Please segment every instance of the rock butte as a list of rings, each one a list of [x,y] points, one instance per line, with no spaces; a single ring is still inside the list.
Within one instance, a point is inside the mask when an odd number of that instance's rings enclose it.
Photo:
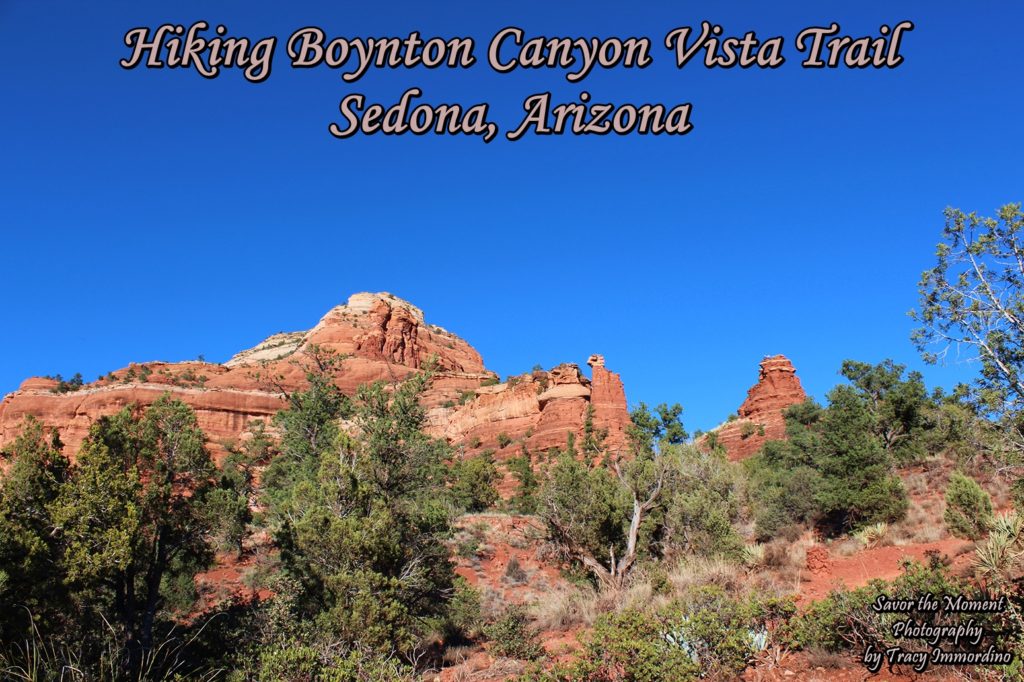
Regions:
[[[737,411],[738,418],[723,424],[712,431],[726,451],[730,460],[736,461],[744,459],[756,453],[766,441],[785,439],[785,420],[783,414],[786,408],[805,401],[807,397],[789,359],[782,355],[766,357],[761,361],[758,381],[749,391],[746,399]]]
[[[623,385],[618,375],[605,369],[602,356],[591,356],[592,381],[583,376],[576,364],[562,364],[549,371],[535,371],[498,384],[496,375],[485,368],[479,354],[461,338],[437,326],[425,322],[422,310],[388,293],[358,293],[330,311],[309,331],[276,334],[222,364],[198,362],[152,362],[133,364],[74,392],[54,393],[55,380],[31,377],[0,403],[0,451],[17,437],[26,416],[32,415],[58,431],[70,454],[76,452],[93,422],[130,404],[149,405],[166,392],[192,406],[217,458],[224,454],[224,443],[239,439],[252,419],[268,419],[284,406],[280,392],[269,387],[266,377],[275,376],[286,391],[305,387],[304,371],[293,362],[296,353],[312,343],[346,356],[336,382],[345,393],[352,395],[360,384],[378,380],[397,381],[416,371],[428,358],[436,357],[437,371],[422,400],[428,411],[428,430],[472,454],[494,447],[499,462],[518,454],[522,443],[532,452],[565,445],[568,432],[581,437],[589,405],[594,427],[607,430],[607,444],[614,449],[623,449],[629,417]],[[499,447],[499,434],[516,442],[504,448]]]

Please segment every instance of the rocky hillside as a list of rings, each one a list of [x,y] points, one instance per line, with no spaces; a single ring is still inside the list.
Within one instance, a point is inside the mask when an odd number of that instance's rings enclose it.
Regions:
[[[132,404],[149,405],[166,391],[193,407],[215,453],[223,452],[221,444],[238,438],[252,419],[268,419],[283,406],[282,392],[304,387],[304,371],[295,361],[302,349],[315,344],[346,356],[337,380],[343,391],[352,395],[360,384],[378,380],[397,381],[415,371],[430,358],[437,358],[435,377],[424,397],[431,431],[472,453],[487,448],[502,449],[502,445],[517,441],[533,451],[565,446],[567,433],[582,435],[588,418],[592,427],[608,431],[607,445],[617,450],[624,446],[628,412],[623,385],[618,375],[606,369],[602,356],[592,356],[593,380],[585,378],[576,364],[562,364],[548,371],[535,370],[500,384],[496,375],[486,369],[478,352],[462,338],[426,321],[421,309],[388,293],[358,293],[330,311],[309,331],[274,334],[251,349],[242,351],[223,364],[200,362],[137,362],[75,390],[62,392],[57,380],[31,377],[0,403],[0,449],[15,439],[26,416],[32,415],[56,430],[73,454],[95,420]]]

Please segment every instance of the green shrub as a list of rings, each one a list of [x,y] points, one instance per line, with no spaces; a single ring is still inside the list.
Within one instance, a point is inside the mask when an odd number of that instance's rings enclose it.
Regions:
[[[497,442],[500,448],[504,448],[511,444],[513,440],[506,432],[502,432],[497,435]]]
[[[393,660],[363,655],[359,652],[352,652],[343,658],[328,651],[321,652],[311,647],[296,643],[291,643],[264,650],[260,657],[260,682],[364,682],[412,682],[414,677],[410,669]]]
[[[784,632],[795,610],[792,600],[762,599],[756,596],[732,596],[719,587],[707,586],[688,592],[679,600],[653,613],[632,609],[601,616],[583,642],[583,649],[575,662],[554,672],[551,679],[567,682],[602,682],[609,680],[644,682],[670,682],[703,678],[732,679],[740,675],[754,655],[765,648],[774,640],[776,632]]]
[[[49,378],[56,380],[58,383],[52,390],[52,392],[61,394],[80,390],[84,385],[84,381],[81,373],[76,373],[70,380],[64,380],[62,376],[58,374]]]
[[[500,498],[494,484],[500,478],[493,459],[493,452],[488,450],[471,459],[459,460],[453,465],[451,473],[452,479],[451,494],[456,507],[471,512],[480,512],[492,506]]]
[[[446,643],[465,640],[475,637],[480,634],[482,622],[481,615],[481,597],[479,591],[472,587],[463,577],[459,576],[454,579],[454,588],[453,595],[449,603],[445,628],[445,635]]]
[[[532,514],[537,512],[537,493],[540,486],[540,482],[532,467],[529,454],[524,449],[524,454],[507,460],[507,466],[518,482],[518,487],[515,495],[510,501],[511,508],[520,514]]]
[[[783,527],[793,524],[814,523],[827,535],[834,536],[880,522],[890,523],[903,518],[909,505],[900,479],[892,473],[890,456],[873,430],[874,418],[865,399],[848,386],[838,386],[829,393],[830,404],[826,410],[811,401],[790,407],[785,413],[787,441],[769,441],[756,456],[744,463],[750,480],[749,492],[755,515],[758,540],[770,539]]]
[[[946,507],[944,518],[945,523],[950,532],[955,536],[972,540],[977,540],[984,536],[992,520],[992,504],[989,496],[975,480],[955,470],[950,477],[945,495]]]
[[[484,628],[484,634],[492,643],[492,651],[498,656],[527,660],[534,660],[543,656],[544,650],[539,641],[538,634],[529,623],[528,617],[524,609],[518,605],[512,605],[506,611],[502,617]]]

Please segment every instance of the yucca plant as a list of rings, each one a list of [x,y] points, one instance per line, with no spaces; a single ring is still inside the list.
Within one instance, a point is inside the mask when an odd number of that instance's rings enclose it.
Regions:
[[[1013,512],[997,515],[992,519],[989,537],[985,542],[977,547],[975,563],[979,573],[984,577],[1001,585],[1009,584],[1014,574],[1021,568],[1024,551],[1022,544],[1024,537],[1024,518]]]
[[[766,556],[766,549],[764,544],[758,543],[744,546],[742,556],[743,564],[750,568],[756,568],[764,565]]]
[[[865,527],[854,533],[854,537],[862,546],[866,548],[878,546],[887,535],[889,528],[887,522],[880,522]]]

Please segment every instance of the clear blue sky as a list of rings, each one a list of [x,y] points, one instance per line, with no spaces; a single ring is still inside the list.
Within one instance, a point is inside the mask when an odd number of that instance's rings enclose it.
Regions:
[[[990,214],[1000,204],[1024,199],[1021,2],[720,3],[479,2],[143,2],[65,3],[0,0],[0,64],[4,104],[0,109],[0,271],[3,283],[0,394],[14,389],[26,375],[81,372],[89,379],[134,360],[206,358],[219,361],[277,331],[306,328],[352,292],[388,290],[423,307],[429,319],[467,338],[501,375],[602,353],[625,380],[629,401],[680,401],[690,428],[712,427],[740,404],[764,354],[785,353],[793,359],[806,388],[822,398],[844,357],[921,365],[908,339],[918,276],[930,264],[947,204]],[[279,44],[270,80],[254,86],[232,70],[211,81],[185,70],[121,70],[124,33],[132,27],[199,21],[226,24],[230,35],[286,37],[300,26],[319,25],[331,36],[471,35],[481,61],[470,70],[378,70],[351,85],[330,69],[292,70]],[[342,97],[354,91],[389,105],[410,85],[422,88],[427,102],[492,102],[492,117],[506,130],[519,121],[524,97],[550,89],[563,102],[585,89],[602,101],[693,102],[693,133],[683,137],[528,137],[518,142],[427,136],[332,138],[327,131]],[[650,36],[655,63],[646,70],[603,70],[574,85],[555,69],[496,74],[483,63],[488,38],[511,23],[533,36]],[[730,34],[784,35],[787,63],[777,71],[676,68],[660,41],[668,29],[713,19]],[[800,28],[837,21],[846,34],[865,35],[907,18],[917,26],[903,41],[904,64],[895,70],[803,70],[793,41]],[[970,371],[933,368],[925,372],[930,384],[952,385]]]

